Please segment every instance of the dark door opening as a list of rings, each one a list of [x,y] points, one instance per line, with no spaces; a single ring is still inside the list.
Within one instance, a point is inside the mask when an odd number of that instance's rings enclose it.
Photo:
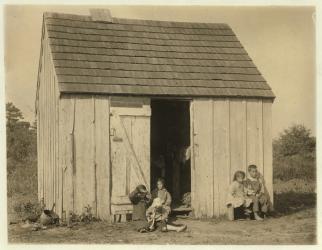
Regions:
[[[191,177],[190,150],[190,105],[189,101],[175,100],[156,100],[151,100],[151,108],[152,112],[151,123],[151,188],[154,189],[158,178],[164,178],[166,183],[166,187],[172,196],[173,202],[172,201],[173,207],[178,207],[183,204],[186,207],[190,207]]]

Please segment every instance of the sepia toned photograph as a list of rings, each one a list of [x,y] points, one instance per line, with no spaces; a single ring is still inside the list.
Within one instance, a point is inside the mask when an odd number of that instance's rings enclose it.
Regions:
[[[4,18],[6,143],[7,221],[8,244],[66,244],[241,245],[317,245],[316,93],[316,41],[315,6],[197,6],[63,5],[4,5]]]

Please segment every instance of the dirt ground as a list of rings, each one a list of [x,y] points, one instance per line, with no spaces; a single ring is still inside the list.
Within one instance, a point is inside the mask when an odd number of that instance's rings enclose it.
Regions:
[[[132,223],[121,223],[111,224],[104,222],[95,222],[84,225],[77,225],[73,228],[59,227],[52,228],[40,231],[32,231],[29,229],[21,228],[20,224],[9,225],[9,243],[93,243],[100,244],[104,243],[125,244],[314,244],[316,240],[316,212],[315,208],[308,208],[286,215],[273,218],[268,218],[264,221],[260,222],[254,221],[236,221],[232,222],[222,219],[208,220],[179,219],[174,223],[185,223],[189,228],[184,232],[179,233],[175,232],[170,232],[164,233],[157,231],[149,233],[137,233]]]

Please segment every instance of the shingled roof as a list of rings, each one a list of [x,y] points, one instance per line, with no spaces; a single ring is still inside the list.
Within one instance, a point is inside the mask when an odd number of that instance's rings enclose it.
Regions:
[[[48,35],[60,92],[65,93],[98,93],[144,95],[197,96],[233,96],[275,98],[273,93],[230,27],[226,24],[210,23],[198,23],[137,20],[113,18],[113,23],[93,21],[91,16],[76,15],[53,13],[44,13],[44,21]]]

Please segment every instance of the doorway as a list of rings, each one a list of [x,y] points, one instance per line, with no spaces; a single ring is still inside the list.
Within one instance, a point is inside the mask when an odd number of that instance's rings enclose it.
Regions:
[[[178,206],[190,207],[191,177],[190,148],[190,102],[186,100],[155,99],[151,101],[151,184],[151,189],[155,189],[157,179],[162,177],[165,181],[167,190],[171,193],[173,207],[180,207]]]

